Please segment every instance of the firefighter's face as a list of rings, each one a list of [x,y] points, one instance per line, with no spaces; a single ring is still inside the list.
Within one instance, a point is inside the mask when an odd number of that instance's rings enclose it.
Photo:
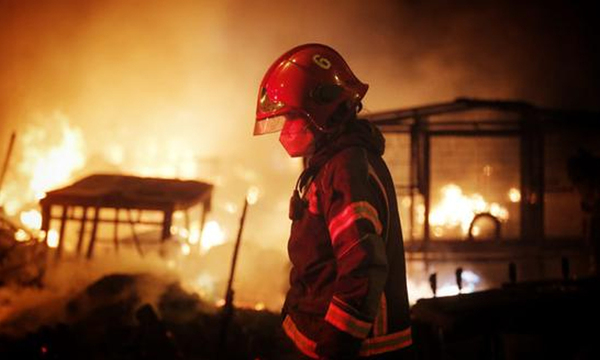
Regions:
[[[293,119],[287,119],[284,124],[279,139],[280,142],[287,152],[292,157],[298,157],[311,155],[315,149],[315,134],[307,120],[302,117],[298,117]]]

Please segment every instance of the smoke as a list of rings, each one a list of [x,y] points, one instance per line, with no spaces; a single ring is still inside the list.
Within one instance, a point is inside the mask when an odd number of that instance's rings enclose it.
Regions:
[[[174,270],[169,268],[164,260],[156,256],[150,255],[143,259],[132,255],[123,254],[119,257],[109,256],[100,256],[93,260],[75,259],[65,260],[51,264],[45,277],[43,287],[23,287],[13,284],[9,284],[0,288],[0,333],[19,336],[28,331],[34,331],[42,325],[56,324],[67,320],[66,308],[69,301],[78,298],[86,287],[106,275],[117,273],[140,274],[152,274],[155,281],[152,286],[145,286],[141,295],[140,303],[156,304],[159,296],[167,285],[179,282],[181,278]],[[87,270],[81,272],[82,267]]]
[[[597,40],[588,3],[559,1],[544,2],[488,1],[475,4],[467,1],[375,1],[366,5],[360,1],[257,2],[229,1],[85,1],[62,0],[20,1],[3,0],[0,4],[0,53],[2,60],[0,97],[3,144],[10,130],[20,127],[32,111],[62,111],[94,136],[88,139],[91,149],[102,148],[108,139],[121,143],[144,137],[160,142],[175,138],[201,156],[241,155],[247,163],[279,151],[277,142],[250,138],[257,83],[272,60],[290,47],[305,42],[329,43],[344,55],[360,78],[372,86],[364,104],[372,111],[450,100],[458,96],[498,98],[522,98],[545,106],[597,108],[598,86],[593,80],[597,74]],[[247,156],[249,146],[253,149],[252,156]]]
[[[598,61],[596,30],[588,2],[546,1],[542,2],[492,1],[474,3],[467,1],[298,1],[294,2],[252,1],[156,1],[0,0],[0,151],[4,154],[11,131],[21,134],[28,126],[57,127],[53,114],[57,113],[82,134],[88,161],[79,176],[99,171],[117,171],[146,176],[164,176],[207,180],[216,184],[214,217],[223,223],[229,240],[234,238],[242,202],[248,186],[257,186],[261,192],[259,202],[250,208],[244,238],[251,246],[277,249],[283,260],[288,229],[287,200],[301,164],[286,157],[275,136],[251,137],[257,87],[266,69],[279,54],[300,43],[321,42],[335,47],[347,60],[358,77],[371,85],[364,107],[371,112],[453,99],[458,96],[527,100],[542,106],[599,109]]]
[[[70,321],[68,312],[69,302],[76,301],[83,304],[90,301],[101,302],[107,300],[100,297],[86,301],[84,294],[84,290],[106,276],[116,274],[128,274],[139,278],[136,286],[130,286],[126,291],[137,290],[139,297],[138,302],[152,304],[156,309],[160,296],[167,287],[176,284],[189,294],[199,294],[206,309],[214,309],[215,304],[220,304],[225,295],[231,265],[230,260],[234,245],[228,244],[213,248],[204,256],[183,256],[176,245],[171,243],[161,251],[165,256],[159,256],[158,251],[148,252],[143,257],[130,248],[121,248],[117,256],[111,246],[100,246],[93,259],[88,259],[68,257],[49,263],[42,287],[23,287],[11,283],[0,287],[0,335],[7,334],[18,336],[37,329],[42,325],[47,325]],[[240,249],[240,255],[235,274],[234,288],[235,294],[234,302],[236,306],[261,309],[265,308],[275,312],[280,310],[286,286],[288,266],[277,250],[260,248],[243,244]],[[90,309],[83,308],[80,311],[84,317]]]

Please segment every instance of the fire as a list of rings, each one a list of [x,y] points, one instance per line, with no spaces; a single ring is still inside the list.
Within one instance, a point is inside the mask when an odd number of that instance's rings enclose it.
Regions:
[[[40,212],[34,209],[28,211],[24,211],[20,213],[20,220],[23,225],[24,225],[28,228],[34,230],[40,230],[41,228],[42,221],[42,217]]]
[[[238,206],[232,202],[227,202],[225,205],[225,209],[229,214],[233,214],[237,213],[238,210]]]
[[[253,186],[251,187],[250,187],[247,193],[247,198],[248,204],[252,205],[256,203],[260,194],[260,191],[258,187],[254,186]]]
[[[191,254],[191,248],[189,244],[185,244],[185,243],[181,245],[181,250],[182,254],[186,256]]]
[[[29,234],[25,231],[21,229],[20,229],[15,233],[14,237],[16,241],[22,242],[30,240],[30,238]]]
[[[433,228],[433,232],[434,236],[439,237],[443,236],[445,230],[460,229],[462,236],[467,234],[471,223],[476,214],[481,213],[488,212],[502,221],[508,220],[509,216],[508,210],[497,203],[488,203],[481,195],[476,193],[469,196],[465,195],[460,187],[454,184],[448,184],[441,188],[442,195],[442,199],[437,205],[433,207],[429,217],[430,224]],[[478,233],[478,228],[473,230]]]
[[[49,230],[47,236],[47,243],[48,247],[53,248],[57,248],[58,246],[59,235],[57,231],[52,229],[53,230]]]
[[[199,179],[198,154],[192,154],[181,145],[173,146],[170,152],[158,147],[155,156],[149,156],[144,152],[138,155],[129,148],[108,143],[98,162],[96,157],[87,162],[84,134],[76,127],[72,126],[65,115],[56,112],[52,117],[45,118],[36,125],[31,124],[24,126],[17,139],[18,148],[0,201],[4,208],[12,210],[9,215],[19,222],[23,229],[14,234],[15,240],[25,242],[34,239],[46,240],[46,245],[53,250],[59,246],[59,219],[53,218],[47,231],[42,231],[42,214],[36,203],[49,191],[67,185],[85,174],[80,170],[104,169],[105,162],[109,163],[111,171],[125,169],[132,174],[156,177],[175,177],[183,179]],[[198,275],[195,267],[188,270],[185,265],[194,261],[196,255],[204,254],[214,247],[225,243],[228,239],[229,229],[227,219],[216,221],[209,216],[208,221],[202,227],[200,216],[194,209],[192,218],[185,217],[183,212],[176,212],[170,233],[178,238],[173,259],[166,259],[165,266],[174,271],[181,272],[182,279],[190,277],[193,284],[200,294],[216,302],[222,294],[217,294],[215,289],[219,283],[215,274],[208,274],[206,268]],[[248,205],[255,204],[263,194],[262,179],[241,167],[244,182],[240,182],[247,188],[246,199]],[[74,226],[67,226],[62,245],[64,258],[72,255],[75,236]],[[272,308],[272,299],[265,298],[246,300],[240,295],[239,303],[257,310]],[[208,168],[206,180],[218,184],[221,179],[227,180],[228,174],[218,174],[219,169]],[[241,211],[242,202],[224,202],[224,211],[237,217]],[[104,234],[100,228],[99,238],[104,239],[113,233]],[[80,216],[77,209],[68,215],[76,218]],[[118,236],[126,232],[121,225]],[[221,180],[223,186],[228,186],[226,181]],[[91,230],[88,225],[86,238]],[[230,191],[237,193],[237,187]],[[102,256],[99,251],[95,256]]]
[[[190,224],[189,229],[184,227],[176,226],[172,226],[170,230],[172,235],[175,235],[186,241],[181,244],[181,253],[186,256],[192,254],[194,247],[201,241],[201,234],[199,221],[195,221]],[[205,225],[205,230],[210,232],[207,240],[203,240],[203,244],[207,244],[206,249],[202,248],[200,252],[205,252],[211,247],[220,244],[224,242],[218,234],[217,230],[214,225],[210,222]],[[215,226],[220,228],[218,224]]]
[[[200,242],[201,248],[201,252],[204,253],[208,251],[212,247],[223,244],[225,241],[225,234],[218,222],[213,220],[206,223],[202,232],[202,236]]]
[[[56,112],[50,116],[45,117],[39,121],[43,126],[28,125],[21,136],[17,137],[17,149],[15,153],[19,156],[18,161],[12,171],[13,180],[7,184],[2,194],[3,206],[9,216],[17,216],[24,228],[22,231],[18,231],[15,235],[16,240],[21,241],[30,240],[32,236],[38,236],[42,223],[42,217],[38,209],[23,210],[24,206],[35,203],[42,198],[48,190],[65,185],[72,180],[75,172],[83,168],[85,161],[83,136],[80,130],[69,125],[69,120],[63,113]],[[54,232],[50,232],[48,236],[49,246],[57,246],[58,235]]]
[[[436,292],[436,296],[454,296],[463,293],[461,294],[471,293],[481,289],[481,277],[473,271],[466,270],[462,274],[462,288],[460,291],[454,279],[449,279],[437,287]],[[429,284],[426,280],[419,281],[409,277],[407,280],[407,288],[411,305],[416,303],[420,299],[433,297],[433,292]]]
[[[20,170],[29,176],[29,190],[33,192],[34,199],[39,200],[45,196],[46,191],[67,184],[72,178],[74,172],[81,169],[85,162],[85,158],[83,150],[84,146],[83,136],[80,130],[69,126],[67,119],[64,115],[58,113],[54,116],[59,119],[60,126],[59,145],[46,149],[38,145],[50,136],[45,128],[33,128],[26,132],[23,137],[24,153],[24,158],[20,165]]]
[[[520,202],[521,200],[521,192],[516,188],[511,188],[508,193],[508,196],[511,202],[516,203]]]
[[[201,234],[200,230],[200,226],[199,222],[195,222],[190,225],[190,227],[188,237],[188,242],[193,245],[198,244],[200,240],[200,234]]]
[[[469,271],[464,271],[462,274],[462,289],[459,289],[457,284],[452,282],[444,283],[437,291],[437,296],[452,296],[457,295],[460,293],[470,293],[474,292],[476,287],[480,282],[480,277],[473,272]]]

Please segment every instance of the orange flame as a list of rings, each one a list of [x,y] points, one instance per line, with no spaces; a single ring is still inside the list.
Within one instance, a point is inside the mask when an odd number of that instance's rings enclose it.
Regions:
[[[24,150],[24,158],[22,162],[19,166],[21,171],[25,173],[29,178],[29,190],[33,192],[34,199],[39,200],[45,196],[45,192],[53,188],[67,184],[72,178],[74,172],[83,168],[85,161],[83,136],[80,129],[70,127],[67,118],[58,112],[55,116],[59,121],[61,128],[61,138],[59,144],[49,149],[40,146],[40,142],[48,136],[45,129],[39,128],[33,128],[23,136]]]
[[[455,184],[449,184],[441,187],[442,197],[439,203],[434,206],[429,216],[429,222],[432,227],[434,236],[439,237],[444,236],[444,230],[460,229],[462,234],[466,235],[473,219],[479,213],[488,212],[502,221],[508,220],[509,216],[508,210],[497,203],[489,203],[479,194],[475,193],[469,196],[465,195],[460,187]],[[479,229],[474,229],[475,234]]]
[[[202,236],[200,241],[201,247],[201,252],[204,253],[208,251],[212,247],[223,244],[225,241],[225,233],[221,227],[218,222],[213,220],[206,223],[202,232]]]

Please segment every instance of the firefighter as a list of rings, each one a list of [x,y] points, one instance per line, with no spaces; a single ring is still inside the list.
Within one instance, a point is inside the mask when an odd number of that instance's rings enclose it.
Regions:
[[[340,54],[330,47],[319,44],[306,44],[294,48],[279,57],[266,72],[259,89],[254,135],[280,131],[279,140],[290,157],[304,157],[306,165],[296,184],[290,203],[291,232],[288,244],[288,251],[292,266],[289,289],[283,309],[283,330],[297,349],[298,358],[327,359],[403,359],[409,356],[412,343],[402,235],[393,180],[381,156],[384,152],[384,139],[380,131],[367,121],[356,118],[368,86],[358,80]]]

